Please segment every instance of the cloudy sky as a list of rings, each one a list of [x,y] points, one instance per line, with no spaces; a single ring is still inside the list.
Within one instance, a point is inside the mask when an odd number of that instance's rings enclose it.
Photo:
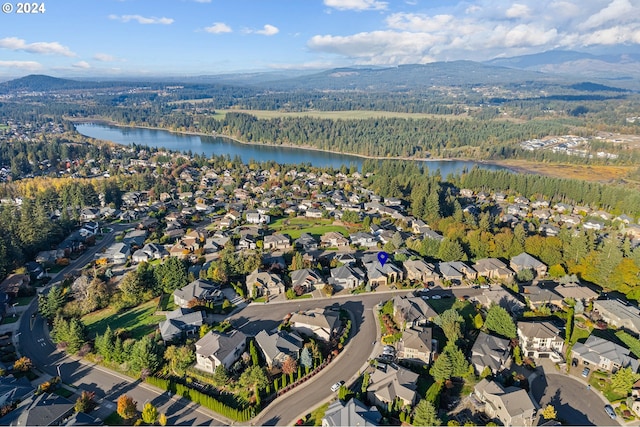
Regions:
[[[0,19],[0,76],[19,76],[37,72],[61,76],[144,75],[190,75],[259,70],[327,68],[352,65],[392,65],[463,59],[480,60],[540,52],[552,49],[607,49],[617,45],[627,45],[635,49],[640,45],[640,0],[385,0],[47,0],[41,13],[18,14],[14,0],[1,0],[5,2]]]

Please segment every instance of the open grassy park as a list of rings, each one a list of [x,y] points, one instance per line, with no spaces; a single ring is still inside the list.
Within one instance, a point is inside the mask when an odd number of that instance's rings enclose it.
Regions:
[[[138,339],[145,335],[154,331],[160,321],[165,320],[165,316],[154,315],[158,307],[159,298],[155,298],[136,307],[125,310],[120,313],[116,313],[115,309],[109,307],[86,315],[82,317],[82,321],[86,325],[88,336],[92,338],[99,334],[103,334],[108,325],[114,331],[121,328],[126,329],[134,339]]]
[[[340,225],[334,225],[332,220],[328,219],[310,218],[297,217],[295,218],[282,218],[275,221],[269,225],[269,228],[276,232],[289,235],[293,239],[299,238],[302,233],[307,233],[312,235],[317,238],[325,233],[333,231],[341,233],[343,236],[347,237],[351,231],[357,231],[354,229]]]

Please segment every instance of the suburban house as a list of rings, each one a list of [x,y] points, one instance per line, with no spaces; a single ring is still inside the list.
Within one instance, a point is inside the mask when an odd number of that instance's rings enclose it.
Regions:
[[[337,333],[340,328],[341,324],[338,313],[331,310],[325,310],[321,308],[317,308],[300,313],[294,313],[290,319],[291,329],[307,336],[316,336],[324,341],[328,341]]]
[[[605,339],[590,335],[585,343],[576,342],[573,347],[571,353],[572,358],[576,358],[581,365],[615,373],[619,368],[630,367],[634,373],[638,371],[639,363],[637,359],[630,357],[630,350]]]
[[[487,415],[492,418],[497,418],[506,426],[533,426],[536,418],[537,406],[525,389],[512,386],[504,388],[499,383],[483,379],[474,387],[474,394],[477,399],[485,404],[483,409]]]
[[[217,285],[207,280],[197,279],[180,289],[175,290],[173,293],[174,301],[179,307],[188,308],[190,300],[199,300],[216,302],[224,300],[224,296]]]
[[[203,311],[193,311],[187,308],[178,308],[167,313],[165,321],[160,322],[159,327],[161,335],[164,341],[168,342],[178,338],[181,338],[183,334],[187,336],[197,336],[200,328],[204,323],[205,317]]]
[[[350,237],[351,243],[358,246],[367,247],[377,247],[377,239],[372,235],[368,233],[362,232],[355,232]]]
[[[407,279],[413,282],[415,281],[424,283],[435,282],[440,277],[434,264],[428,263],[423,260],[408,260],[403,263],[403,268]]]
[[[590,301],[594,300],[598,297],[598,293],[592,290],[586,286],[583,286],[578,283],[569,283],[565,284],[561,284],[557,285],[554,289],[555,292],[561,295],[564,299],[571,298],[575,299],[577,301],[582,301],[585,305]]]
[[[0,283],[0,291],[12,297],[17,297],[20,290],[28,288],[30,283],[30,276],[27,274],[10,274],[5,280]]]
[[[291,281],[291,285],[294,290],[297,286],[301,286],[304,292],[309,292],[319,288],[321,288],[325,285],[325,281],[317,270],[313,269],[303,269],[299,270],[295,270],[290,273]]]
[[[247,223],[254,224],[269,224],[271,219],[269,215],[259,213],[259,212],[255,210],[251,210],[246,212],[246,219]]]
[[[50,426],[63,425],[66,419],[74,413],[74,403],[67,399],[55,393],[43,393],[26,400],[19,408],[15,409],[20,411],[18,418],[12,424],[18,426]],[[84,424],[87,425],[96,425],[94,424]]]
[[[0,408],[13,403],[13,402],[22,401],[25,397],[34,391],[34,387],[26,377],[15,378],[12,374],[7,376],[0,377]]]
[[[367,274],[368,284],[372,289],[381,285],[388,285],[403,280],[403,271],[395,265],[391,260],[383,264],[378,259],[376,254],[366,254],[363,260],[363,263]]]
[[[518,313],[524,310],[525,304],[504,288],[495,286],[488,289],[483,289],[483,293],[472,298],[482,305],[488,308],[493,304],[497,304],[512,314]]]
[[[129,246],[121,242],[113,244],[107,248],[104,254],[97,253],[96,256],[98,259],[102,258],[106,258],[110,263],[115,264],[124,264],[127,260],[130,255],[130,250]]]
[[[506,282],[511,282],[515,276],[515,273],[502,261],[496,258],[484,258],[476,261],[473,267],[479,277],[484,277],[488,279]]]
[[[454,283],[459,284],[465,279],[473,280],[476,278],[476,274],[475,270],[463,262],[459,261],[454,261],[450,262],[438,262],[438,268],[443,280],[448,280]]]
[[[403,330],[402,339],[398,346],[398,350],[397,357],[408,361],[429,364],[433,360],[434,350],[434,342],[431,327],[415,326]]]
[[[212,330],[202,338],[196,342],[196,362],[195,367],[206,372],[213,373],[218,365],[222,365],[228,370],[239,357],[245,351],[247,336],[237,329],[228,334],[221,334]]]
[[[307,233],[302,233],[299,238],[294,241],[294,246],[299,249],[306,252],[316,250],[318,249],[318,244],[315,238],[311,235]]]
[[[350,265],[344,265],[344,266],[333,268],[330,271],[329,283],[343,289],[352,289],[364,285],[365,279],[365,273],[360,269]]]
[[[479,376],[487,366],[494,375],[505,369],[509,366],[510,358],[510,341],[506,339],[501,338],[481,332],[480,332],[471,350],[471,362]]]
[[[597,312],[605,322],[618,328],[623,328],[635,334],[640,334],[640,310],[636,307],[629,305],[627,305],[618,300],[596,300],[593,304],[593,310]]]
[[[290,249],[290,241],[289,237],[281,234],[275,234],[264,237],[264,250],[285,250]]]
[[[524,252],[510,259],[510,268],[517,273],[524,270],[533,270],[534,274],[538,277],[544,277],[547,272],[547,266],[543,263],[527,253]]]
[[[563,305],[563,297],[549,288],[545,287],[543,283],[539,283],[538,285],[528,286],[522,286],[522,290],[521,294],[532,309],[536,309],[546,305],[554,305],[561,308]]]
[[[420,297],[414,297],[410,295],[404,295],[402,296],[397,296],[393,298],[394,317],[396,321],[401,327],[410,328],[414,326],[423,326],[433,319],[438,315],[436,311]]]
[[[246,286],[248,290],[250,298],[267,297],[274,295],[285,294],[285,284],[279,275],[256,269],[251,274],[246,277]]]
[[[376,406],[366,407],[362,402],[354,397],[345,403],[338,399],[329,405],[322,420],[322,427],[360,426],[362,427],[375,426],[379,426],[382,419],[382,415],[379,411]]]
[[[146,230],[142,230],[136,229],[137,230],[132,230],[125,234],[121,242],[131,247],[141,247],[143,246],[147,236]]]
[[[272,334],[262,330],[255,337],[256,343],[262,352],[269,368],[276,368],[280,367],[286,358],[290,357],[297,360],[300,352],[304,344],[304,340],[294,332],[278,331]]]
[[[169,255],[168,251],[166,250],[164,246],[153,243],[147,243],[142,248],[135,251],[132,256],[132,262],[138,263],[143,262],[147,262],[151,260],[157,259],[161,259]]]
[[[402,367],[386,364],[378,364],[377,367],[371,367],[371,372],[369,385],[367,389],[367,394],[368,400],[378,406],[386,407],[388,403],[393,402],[398,398],[406,405],[412,405],[416,402],[418,397],[417,391],[417,382],[419,375],[409,370]]]
[[[559,328],[550,322],[546,321],[534,322],[536,321],[527,322],[519,321],[517,325],[517,332],[524,357],[543,358],[549,358],[556,363],[563,361],[563,353],[564,341],[561,336]]]
[[[349,240],[340,233],[338,232],[333,231],[325,233],[320,237],[322,247],[333,247],[337,248],[349,246]]]

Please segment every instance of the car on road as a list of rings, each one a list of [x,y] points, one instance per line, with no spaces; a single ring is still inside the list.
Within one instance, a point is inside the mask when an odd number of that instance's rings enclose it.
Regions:
[[[484,284],[479,287],[482,289],[489,289],[490,287],[490,285]]]
[[[334,392],[338,391],[342,385],[344,385],[345,382],[343,381],[339,381],[331,386],[331,391]]]
[[[614,410],[612,406],[608,404],[604,406],[604,409],[607,414],[613,420],[617,419],[616,418],[616,415]]]
[[[586,376],[587,378],[590,372],[590,369],[588,368],[584,368],[584,370],[582,372],[582,376],[586,378]]]

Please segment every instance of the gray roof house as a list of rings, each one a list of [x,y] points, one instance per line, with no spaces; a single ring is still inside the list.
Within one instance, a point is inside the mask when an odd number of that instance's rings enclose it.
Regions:
[[[478,375],[482,373],[485,367],[489,367],[494,375],[508,367],[511,359],[509,346],[511,341],[491,335],[479,331],[478,336],[471,350],[471,362],[475,369]]]
[[[279,275],[256,269],[251,274],[246,277],[246,286],[248,290],[250,298],[263,297],[269,297],[272,295],[279,295],[285,293],[285,284]]]
[[[264,249],[267,250],[271,249],[276,250],[285,250],[290,248],[290,238],[281,234],[272,234],[274,235],[264,236]]]
[[[397,355],[399,359],[410,360],[408,361],[428,364],[432,362],[434,351],[434,341],[431,327],[414,326],[414,327],[405,329],[403,332],[402,339],[399,346]]]
[[[476,278],[477,273],[474,269],[463,262],[459,261],[454,261],[450,262],[438,262],[438,268],[443,279],[448,280],[459,283],[464,279],[468,279],[472,280]]]
[[[592,366],[605,371],[614,372],[623,367],[630,367],[634,373],[638,371],[639,363],[637,359],[630,357],[630,350],[605,339],[590,335],[585,343],[577,342],[572,349],[572,358],[577,358],[579,362],[586,366]]]
[[[423,260],[408,260],[403,263],[403,268],[405,272],[407,280],[427,283],[425,282],[434,281],[440,277],[434,264],[428,263]]]
[[[363,264],[366,270],[368,283],[372,288],[382,285],[388,285],[402,280],[404,275],[402,270],[395,265],[391,260],[383,264],[378,259],[378,253],[366,253],[363,258]]]
[[[318,271],[314,269],[303,269],[299,270],[295,270],[290,272],[291,282],[292,289],[299,285],[303,288],[305,292],[313,291],[315,289],[323,287],[325,283],[324,280]]]
[[[222,334],[212,331],[208,333],[195,344],[196,350],[196,362],[195,367],[206,372],[213,373],[218,365],[223,365],[227,371],[245,350],[247,336],[239,330],[235,330],[228,334]]]
[[[299,238],[294,241],[294,246],[306,252],[316,250],[318,249],[318,243],[315,238],[311,235],[307,233],[302,233]]]
[[[24,397],[34,391],[34,388],[26,377],[16,378],[12,376],[0,377],[0,407],[10,404],[19,400],[23,400]]]
[[[512,386],[505,388],[498,383],[483,378],[474,388],[474,394],[480,401],[485,403],[484,409],[486,414],[490,417],[499,419],[506,426],[533,426],[536,418],[537,406],[526,390]]]
[[[196,299],[208,301],[221,301],[225,298],[220,290],[218,285],[203,279],[197,279],[184,287],[173,292],[174,302],[180,307],[187,308],[190,301]]]
[[[363,285],[365,281],[365,274],[359,268],[348,265],[343,266],[330,269],[329,283],[343,289],[352,289]]]
[[[166,250],[164,246],[153,243],[147,243],[142,248],[135,251],[132,256],[132,262],[138,263],[156,259],[161,259],[169,255],[168,251]]]
[[[114,264],[124,264],[127,260],[130,254],[130,250],[129,246],[121,242],[115,243],[108,247],[104,254],[96,253],[96,259],[105,258],[110,262]]]
[[[564,339],[561,335],[559,328],[552,323],[547,321],[533,321],[529,322],[519,321],[517,325],[517,332],[524,357],[542,358],[541,357],[549,358],[554,362],[559,362],[563,360]]]
[[[351,243],[359,246],[368,247],[373,247],[377,246],[377,239],[372,235],[368,233],[362,232],[355,232],[350,237]]]
[[[487,308],[493,304],[497,304],[512,314],[518,313],[524,310],[525,304],[516,297],[502,287],[493,286],[492,288],[483,290],[482,294],[478,295],[472,298]]]
[[[339,399],[329,405],[322,420],[322,427],[360,426],[366,427],[369,426],[379,426],[383,416],[375,406],[367,407],[360,401],[353,397],[349,402],[344,403]]]
[[[367,396],[370,402],[380,406],[385,406],[390,402],[394,402],[397,397],[406,405],[412,405],[416,402],[418,397],[417,388],[417,382],[419,375],[407,369],[398,366],[383,364],[378,364],[377,368],[372,367],[373,372],[371,373],[369,386],[367,389]]]
[[[473,266],[473,268],[477,273],[477,275],[490,279],[508,282],[512,281],[515,275],[513,271],[507,267],[506,263],[496,258],[485,258],[481,259],[478,259]]]
[[[626,329],[635,334],[640,334],[640,310],[636,307],[631,305],[627,305],[618,300],[596,300],[593,304],[593,309],[598,312],[604,321],[613,326]]]
[[[168,342],[180,337],[184,334],[188,336],[198,335],[199,327],[203,325],[205,318],[203,311],[193,311],[187,308],[178,308],[172,311],[171,311],[166,314],[166,320],[159,323],[159,327],[161,335],[164,341]]]
[[[393,297],[394,317],[399,324],[407,328],[409,328],[413,326],[424,325],[438,315],[436,311],[420,297],[415,297],[408,295],[398,296]]]
[[[317,308],[301,313],[294,313],[290,319],[291,329],[300,333],[310,336],[315,336],[325,341],[329,341],[332,336],[336,333],[340,326],[340,322],[338,314],[331,310],[325,310],[321,308]]]
[[[255,336],[256,344],[261,350],[265,358],[267,365],[271,368],[276,367],[280,367],[286,358],[290,357],[297,360],[300,351],[304,344],[304,340],[294,332],[278,331],[272,334],[262,330]]]
[[[546,275],[547,270],[547,266],[543,263],[537,259],[525,252],[524,252],[510,259],[510,268],[517,273],[523,270],[529,269],[534,271],[538,277],[542,277]]]

